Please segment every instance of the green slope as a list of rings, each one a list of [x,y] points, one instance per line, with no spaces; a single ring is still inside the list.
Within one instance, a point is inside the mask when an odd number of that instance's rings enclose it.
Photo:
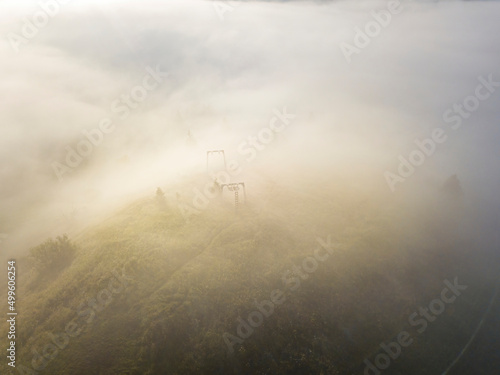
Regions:
[[[205,211],[186,220],[179,212],[175,199],[168,199],[163,205],[153,196],[136,202],[97,226],[89,228],[71,241],[77,248],[71,263],[41,271],[27,259],[19,259],[18,338],[17,369],[13,372],[3,361],[0,365],[1,373],[35,373],[25,370],[37,366],[40,374],[274,374],[339,374],[362,373],[364,359],[376,352],[381,341],[389,340],[408,325],[408,316],[421,304],[426,304],[442,291],[444,279],[459,275],[463,278],[473,273],[473,264],[465,271],[463,265],[468,262],[466,252],[452,251],[459,240],[434,237],[425,231],[426,221],[417,220],[390,199],[375,199],[372,192],[354,191],[335,182],[289,187],[264,183],[237,216],[228,200],[215,199]],[[255,303],[270,299],[276,288],[284,292],[284,299],[242,343],[235,344],[232,353],[224,339],[225,332],[236,336],[239,318],[246,320],[257,308]],[[458,314],[472,314],[470,307],[488,297],[469,293],[441,316],[445,333],[436,333],[441,339],[456,322]],[[440,348],[442,343],[431,334],[419,337],[407,351],[413,355]],[[326,260],[312,262],[319,238],[331,238],[331,255],[324,249],[317,251]],[[61,336],[65,329],[76,337]],[[122,287],[115,276],[124,275]],[[316,268],[308,275],[304,267]],[[444,366],[442,358],[434,366]],[[297,271],[293,267],[301,267],[303,276]],[[2,326],[2,338],[7,327]],[[50,345],[55,340],[59,348]]]

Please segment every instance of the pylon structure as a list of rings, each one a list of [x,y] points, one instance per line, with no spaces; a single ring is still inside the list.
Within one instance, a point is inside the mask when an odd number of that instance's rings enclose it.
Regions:
[[[224,150],[210,150],[208,151],[207,152],[207,158],[206,162],[207,170],[207,174],[209,171],[209,163],[210,155],[214,154],[219,155],[221,154],[223,158],[224,166],[224,170],[227,170],[227,168],[225,154]]]
[[[237,214],[239,207],[240,203],[239,199],[239,195],[240,185],[243,189],[244,197],[244,203],[246,203],[246,194],[245,183],[243,182],[240,182],[236,183],[221,184],[221,191],[223,191],[225,186],[230,191],[234,191],[235,203],[235,211]]]

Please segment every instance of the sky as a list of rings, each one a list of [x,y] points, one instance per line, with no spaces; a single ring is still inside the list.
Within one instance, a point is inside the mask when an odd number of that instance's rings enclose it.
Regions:
[[[66,230],[67,218],[78,214],[85,223],[105,207],[113,207],[205,167],[205,150],[223,149],[248,169],[264,166],[271,170],[285,170],[298,163],[324,174],[333,167],[349,168],[390,195],[412,190],[417,200],[419,188],[438,186],[451,174],[457,174],[465,190],[476,196],[480,205],[499,208],[496,193],[499,184],[500,52],[498,45],[500,7],[497,2],[429,1],[401,2],[393,14],[387,1],[218,2],[197,0],[145,1],[25,1],[3,0],[0,4],[0,226],[2,252],[10,254],[25,250],[39,241]],[[415,142],[430,138],[436,129],[442,129],[441,141],[410,176],[390,185],[386,172],[396,175],[402,158],[407,160],[417,147]],[[290,123],[259,153],[256,162],[248,163],[241,144],[270,126],[277,112],[290,114]],[[354,41],[375,28],[366,46]],[[457,112],[455,105],[466,105],[474,111]],[[377,16],[386,21],[375,26]]]

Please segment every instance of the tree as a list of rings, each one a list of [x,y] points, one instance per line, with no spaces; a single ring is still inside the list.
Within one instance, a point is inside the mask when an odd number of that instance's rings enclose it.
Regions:
[[[48,270],[53,271],[59,270],[70,264],[74,257],[76,250],[76,246],[69,240],[67,235],[65,233],[63,236],[59,236],[55,239],[49,239],[34,248],[30,249],[29,259],[30,259],[35,267],[40,271],[44,271]]]
[[[166,208],[166,204],[165,195],[161,188],[159,186],[156,191],[156,200],[160,208],[164,209]]]

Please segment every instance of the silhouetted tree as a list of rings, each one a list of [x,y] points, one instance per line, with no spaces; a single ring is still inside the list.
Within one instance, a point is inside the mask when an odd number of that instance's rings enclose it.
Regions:
[[[156,200],[160,207],[160,208],[164,209],[166,207],[166,203],[165,194],[161,188],[159,186],[156,191]]]
[[[46,240],[46,241],[30,250],[29,258],[34,266],[39,270],[42,271],[48,270],[55,271],[63,268],[70,264],[74,257],[76,247],[68,238],[66,234],[62,236],[58,236],[55,240],[51,239]]]

